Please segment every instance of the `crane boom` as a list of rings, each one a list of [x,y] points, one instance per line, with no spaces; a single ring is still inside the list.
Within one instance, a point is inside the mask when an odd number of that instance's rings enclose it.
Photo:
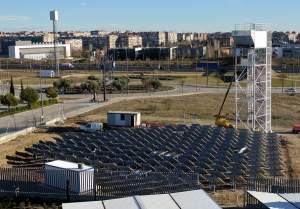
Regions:
[[[217,116],[217,118],[220,118],[221,114],[222,111],[227,98],[231,88],[233,82],[231,81],[229,85],[226,93],[221,106]]]

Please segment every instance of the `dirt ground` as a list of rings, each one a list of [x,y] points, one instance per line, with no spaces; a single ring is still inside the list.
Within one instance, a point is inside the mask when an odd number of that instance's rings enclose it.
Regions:
[[[8,167],[7,163],[6,156],[15,154],[16,151],[23,151],[27,147],[31,147],[33,143],[34,144],[41,140],[45,141],[49,141],[54,140],[55,137],[59,136],[55,134],[44,133],[43,130],[37,130],[36,132],[22,136],[20,136],[13,140],[9,142],[1,144],[0,147],[0,167]]]
[[[164,98],[146,99],[141,99],[125,101],[106,106],[74,118],[68,122],[91,121],[97,121],[106,122],[106,114],[108,110],[125,111],[136,111],[141,112],[143,122],[152,121],[159,121],[164,124],[165,123],[171,124],[186,123],[214,124],[215,117],[221,105],[224,95],[222,94],[201,94],[197,95],[193,95],[189,96]],[[272,124],[275,131],[290,131],[293,124],[300,121],[300,112],[299,108],[300,100],[300,95],[292,96],[284,94],[272,94]],[[227,116],[230,119],[234,119],[234,95],[230,94],[225,104],[222,114]]]
[[[287,177],[291,179],[300,179],[300,136],[298,133],[297,135],[293,134],[282,134],[283,155],[283,158],[287,167]]]
[[[242,208],[244,205],[244,191],[242,190],[225,190],[223,191],[219,191],[211,193],[210,194],[213,199],[222,207],[226,208],[230,207],[231,208]]]

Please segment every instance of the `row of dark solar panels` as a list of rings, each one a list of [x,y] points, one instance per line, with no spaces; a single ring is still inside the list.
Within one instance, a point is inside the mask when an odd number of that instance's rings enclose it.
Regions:
[[[65,133],[61,135],[61,139],[57,139],[56,142],[45,142],[41,141],[29,148],[24,152],[18,152],[13,156],[7,156],[8,163],[17,167],[24,167],[41,166],[47,161],[58,159],[84,163],[101,169],[129,171],[174,172],[184,172],[189,173],[193,172],[199,174],[200,181],[206,183],[211,182],[211,179],[225,184],[232,181],[233,178],[243,181],[246,177],[267,177],[282,176],[283,164],[280,157],[280,142],[276,134],[253,133],[247,130],[228,129],[208,126],[192,125],[179,125],[157,128],[120,129],[108,131],[103,133]],[[247,146],[247,150],[244,154],[239,154],[239,150]]]

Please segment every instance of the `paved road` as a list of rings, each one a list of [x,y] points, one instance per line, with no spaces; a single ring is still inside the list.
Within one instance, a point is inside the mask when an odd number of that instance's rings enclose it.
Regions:
[[[224,93],[227,89],[223,87],[198,87],[191,85],[187,85],[183,87],[181,86],[173,86],[176,88],[174,90],[162,92],[156,92],[129,94],[111,94],[107,95],[108,99],[108,102],[102,103],[90,103],[91,95],[66,95],[65,97],[64,104],[59,104],[50,106],[43,109],[44,113],[44,121],[48,121],[65,116],[69,117],[77,115],[81,113],[101,107],[105,105],[124,100],[143,98],[177,96],[202,93]],[[40,109],[36,109],[34,110],[21,113],[11,116],[0,118],[0,136],[27,128],[28,127],[34,127],[40,124],[41,120],[42,110]],[[280,88],[274,88],[272,93],[281,93],[282,89]],[[99,100],[102,100],[101,95]],[[234,92],[234,89],[231,91]]]

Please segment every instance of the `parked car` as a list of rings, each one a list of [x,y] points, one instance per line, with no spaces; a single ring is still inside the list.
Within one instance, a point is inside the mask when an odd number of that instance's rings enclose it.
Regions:
[[[90,123],[89,123],[85,125],[81,125],[80,128],[81,131],[85,132],[94,133],[92,132],[102,131],[103,129],[103,125],[102,123],[92,122]]]
[[[294,124],[293,127],[292,132],[296,134],[300,133],[300,124]]]
[[[290,95],[295,95],[296,93],[296,89],[294,88],[289,88],[285,90],[286,93]]]

